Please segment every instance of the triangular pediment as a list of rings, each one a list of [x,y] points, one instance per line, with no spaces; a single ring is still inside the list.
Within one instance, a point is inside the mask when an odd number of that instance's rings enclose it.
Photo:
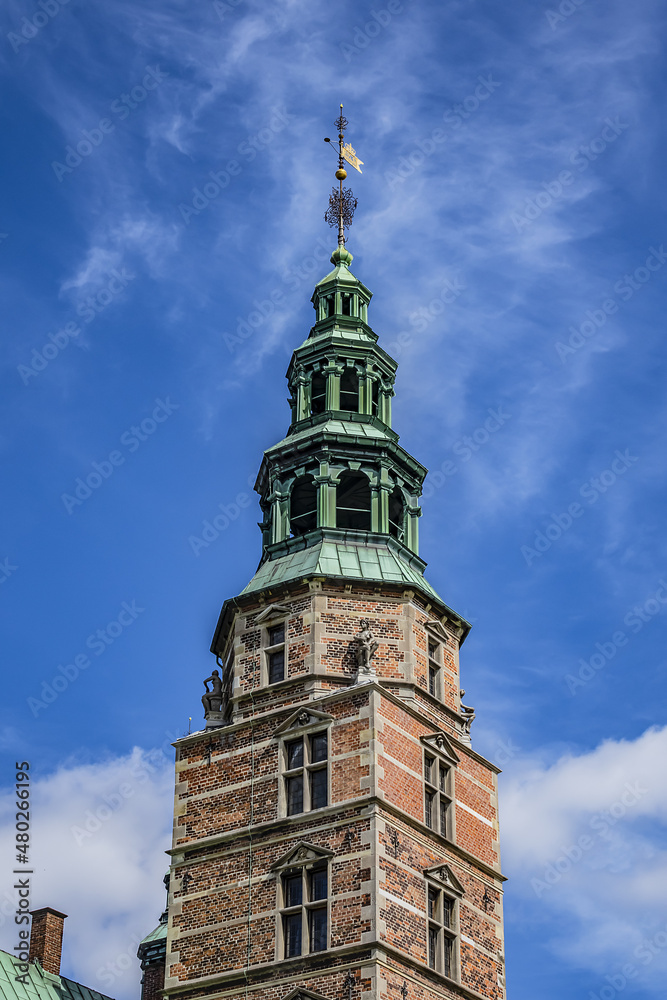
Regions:
[[[426,628],[433,634],[437,636],[441,641],[447,642],[451,642],[453,635],[457,640],[460,639],[464,631],[462,623],[456,618],[445,618],[446,628],[442,621],[434,619],[429,620],[424,623]]]
[[[291,613],[291,609],[286,605],[278,603],[271,604],[258,613],[255,619],[255,624],[264,624],[273,618],[283,617]]]
[[[460,759],[455,751],[451,742],[447,735],[444,732],[440,731],[436,733],[421,737],[421,742],[431,750],[445,757],[455,764],[459,763]]]
[[[432,619],[424,623],[425,627],[432,633],[438,637],[442,642],[449,642],[451,637],[447,632],[440,620]]]
[[[293,712],[274,732],[275,737],[283,735],[289,731],[303,729],[313,725],[332,722],[333,715],[305,707]]]
[[[283,1000],[328,1000],[324,996],[306,989],[296,987],[283,997]]]
[[[425,876],[451,890],[458,895],[463,895],[464,891],[463,887],[452,871],[448,864],[441,864],[428,869],[424,873]]]
[[[296,844],[284,855],[270,867],[273,871],[277,871],[287,868],[306,865],[326,860],[334,856],[334,852],[305,841],[301,841]]]

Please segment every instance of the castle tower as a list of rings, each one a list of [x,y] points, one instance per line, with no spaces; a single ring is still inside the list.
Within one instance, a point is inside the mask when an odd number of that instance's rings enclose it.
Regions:
[[[460,704],[459,653],[470,627],[427,583],[418,549],[419,496],[427,470],[402,448],[390,422],[396,363],[382,348],[367,319],[371,293],[351,271],[352,257],[342,239],[331,257],[333,269],[314,288],[315,324],[293,355],[287,373],[292,413],[287,435],[264,454],[256,484],[263,513],[261,562],[245,591],[223,604],[211,649],[217,661],[203,729],[177,741],[174,827],[167,916],[139,948],[144,975],[143,999],[239,998],[258,1000],[433,1000],[505,997],[496,768],[471,748],[472,710]]]

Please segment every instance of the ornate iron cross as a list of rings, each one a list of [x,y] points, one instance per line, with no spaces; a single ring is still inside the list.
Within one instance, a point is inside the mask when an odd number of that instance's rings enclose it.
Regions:
[[[338,227],[338,243],[339,247],[345,246],[345,239],[344,230],[350,227],[357,204],[357,200],[350,188],[343,188],[343,181],[347,176],[344,162],[348,152],[344,145],[345,131],[349,124],[342,112],[343,105],[341,103],[339,116],[335,123],[338,133],[338,168],[335,175],[340,184],[337,190],[334,186],[329,199],[329,206],[325,214],[325,220],[331,227]],[[331,139],[325,137],[325,142],[332,143]]]

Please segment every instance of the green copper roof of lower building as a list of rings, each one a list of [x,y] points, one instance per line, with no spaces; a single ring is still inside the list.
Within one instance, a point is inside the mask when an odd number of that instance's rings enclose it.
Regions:
[[[309,576],[322,576],[396,584],[412,588],[416,587],[441,603],[442,600],[424,578],[420,570],[409,561],[409,556],[403,558],[401,550],[382,543],[376,544],[324,538],[312,545],[264,562],[244,590],[244,594],[277,586],[286,582]]]
[[[57,976],[45,971],[37,961],[28,963],[28,970],[24,975],[18,971],[13,955],[0,950],[0,1000],[111,1000],[104,994],[62,976]]]
[[[167,935],[167,921],[160,922],[157,927],[144,938],[140,943],[139,947],[166,939]]]

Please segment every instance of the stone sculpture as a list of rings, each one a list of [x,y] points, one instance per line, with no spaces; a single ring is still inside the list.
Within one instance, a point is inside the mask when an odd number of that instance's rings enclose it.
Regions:
[[[379,646],[379,642],[373,639],[370,629],[370,622],[367,620],[361,620],[361,630],[355,637],[355,641],[357,645],[357,658],[358,670],[360,674],[370,674],[372,670],[371,662],[373,657]]]
[[[464,705],[461,700],[460,707],[460,711],[462,722],[462,732],[470,739],[470,732],[472,723],[477,715],[473,707]],[[460,696],[462,699],[465,695],[465,690],[460,688]]]
[[[214,669],[209,677],[204,680],[206,692],[202,697],[202,702],[204,709],[205,718],[212,712],[220,712],[223,699],[222,688],[222,682],[218,670]],[[211,691],[208,686],[211,683]]]

